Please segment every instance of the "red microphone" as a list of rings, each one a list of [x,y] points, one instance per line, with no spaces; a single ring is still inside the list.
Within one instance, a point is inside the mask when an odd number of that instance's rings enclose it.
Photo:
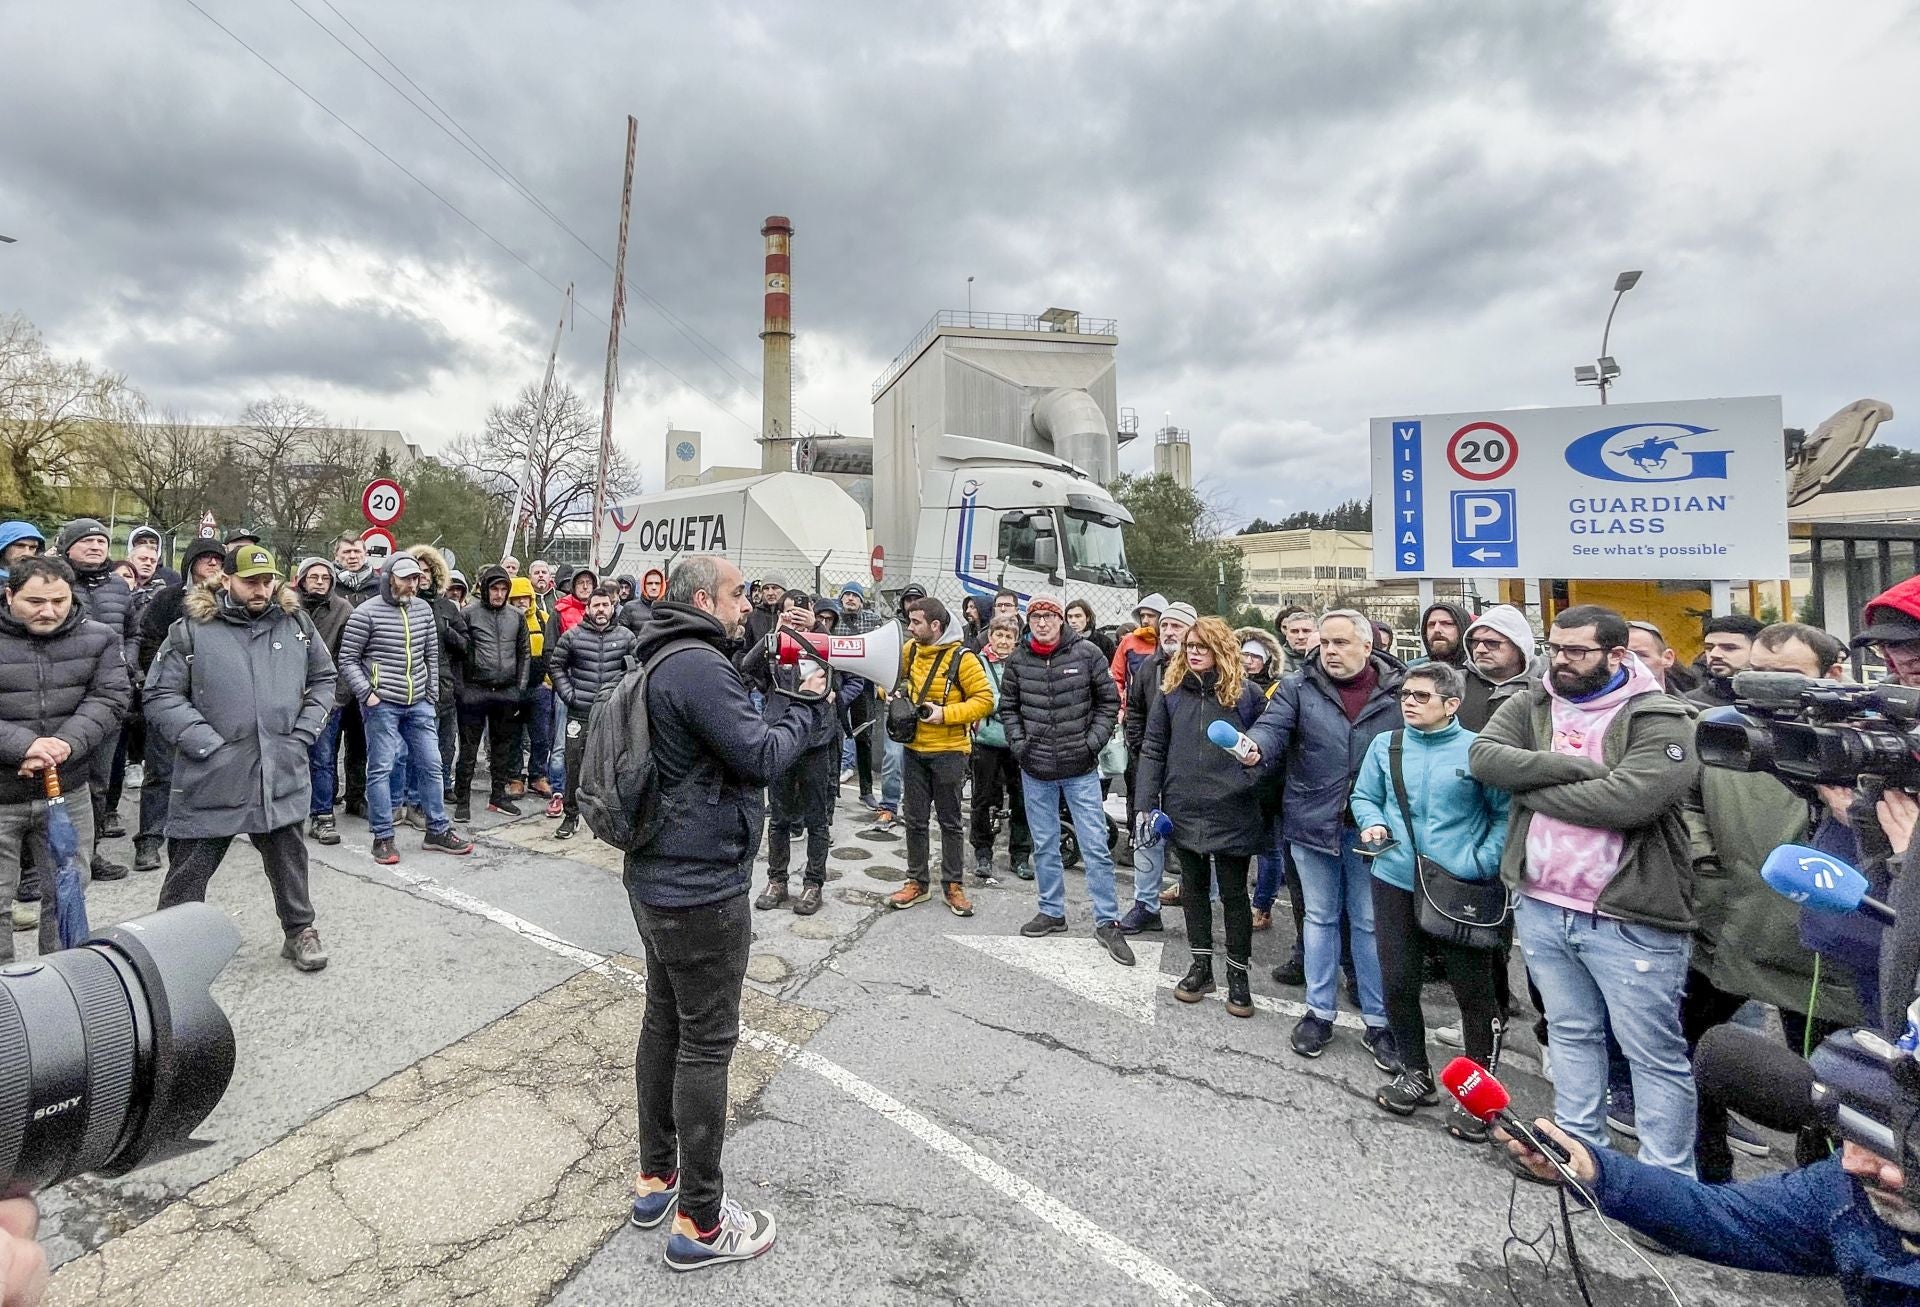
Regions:
[[[1442,1071],[1439,1077],[1442,1085],[1468,1114],[1489,1125],[1499,1124],[1534,1149],[1552,1156],[1563,1164],[1571,1164],[1570,1154],[1558,1143],[1520,1120],[1510,1109],[1511,1095],[1491,1072],[1469,1058],[1462,1056],[1453,1059]]]

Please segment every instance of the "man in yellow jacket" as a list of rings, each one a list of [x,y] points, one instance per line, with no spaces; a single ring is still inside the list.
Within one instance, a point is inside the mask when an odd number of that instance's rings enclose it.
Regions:
[[[953,624],[949,610],[938,600],[923,597],[908,606],[910,642],[903,648],[901,680],[896,692],[915,704],[919,718],[913,740],[904,746],[902,813],[906,830],[908,881],[887,900],[891,908],[907,909],[930,898],[929,809],[936,811],[942,835],[941,859],[945,901],[955,916],[971,916],[973,910],[963,885],[966,851],[962,822],[961,791],[968,771],[971,726],[987,717],[994,705],[993,687],[979,658],[948,633]]]

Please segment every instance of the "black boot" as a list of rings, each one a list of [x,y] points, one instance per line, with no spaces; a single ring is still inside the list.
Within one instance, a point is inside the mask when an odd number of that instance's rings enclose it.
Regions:
[[[754,902],[755,909],[765,911],[785,905],[790,900],[790,891],[788,879],[784,875],[776,879],[770,879],[765,890]]]
[[[1249,961],[1229,958],[1227,964],[1227,1012],[1236,1017],[1252,1017],[1255,1011],[1250,989]]]
[[[1189,972],[1175,986],[1176,999],[1188,1003],[1197,1003],[1216,989],[1210,953],[1195,952]]]

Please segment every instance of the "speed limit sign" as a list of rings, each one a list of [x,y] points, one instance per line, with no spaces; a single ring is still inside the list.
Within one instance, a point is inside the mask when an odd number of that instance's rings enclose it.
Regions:
[[[369,483],[364,490],[362,500],[363,516],[372,526],[387,527],[397,522],[403,513],[405,505],[405,492],[398,482],[389,478],[380,478]]]

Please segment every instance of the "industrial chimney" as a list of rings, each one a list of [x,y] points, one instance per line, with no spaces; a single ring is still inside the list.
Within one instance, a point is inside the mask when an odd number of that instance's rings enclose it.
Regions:
[[[790,249],[793,227],[786,216],[768,216],[760,232],[765,240],[763,356],[762,472],[791,471],[793,462],[791,363]]]

